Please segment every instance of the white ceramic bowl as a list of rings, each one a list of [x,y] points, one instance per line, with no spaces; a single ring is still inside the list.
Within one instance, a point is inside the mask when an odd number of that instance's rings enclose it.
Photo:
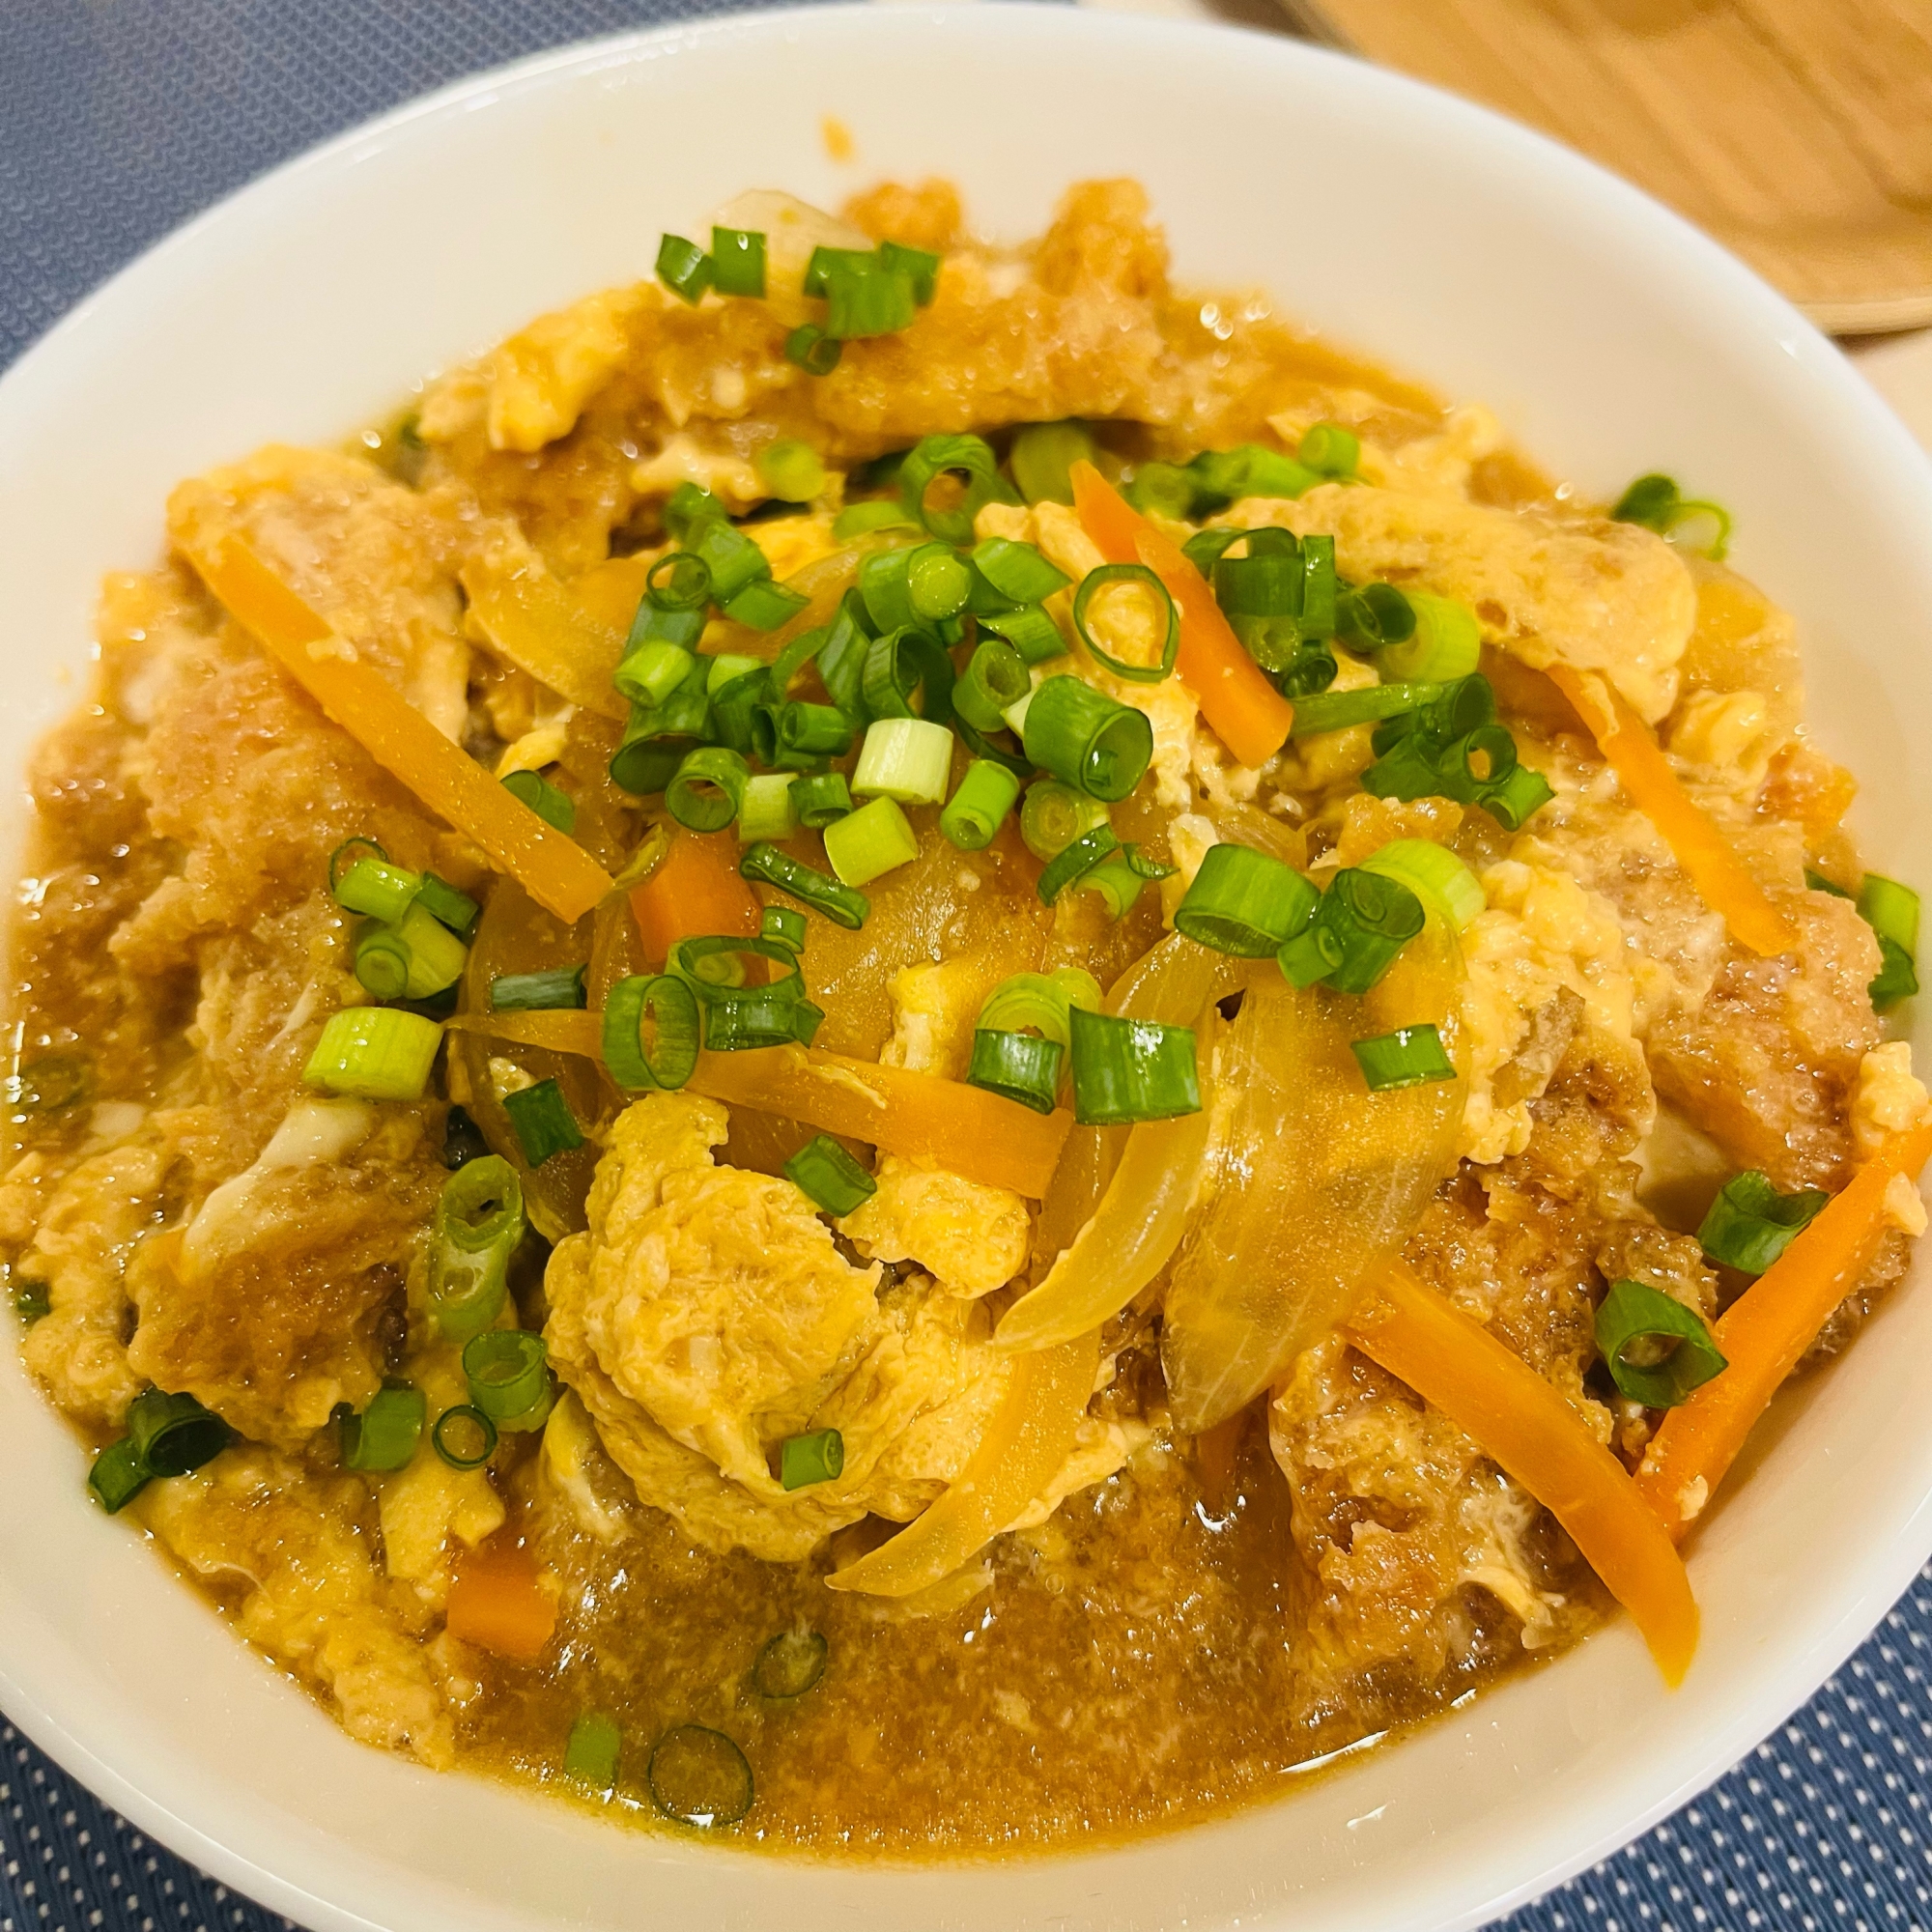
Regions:
[[[99,574],[155,557],[170,483],[269,438],[327,440],[542,308],[649,271],[657,240],[746,185],[780,185],[825,204],[880,176],[953,175],[984,232],[1032,235],[1070,179],[1118,171],[1147,182],[1185,280],[1261,285],[1323,332],[1499,412],[1526,447],[1595,497],[1658,466],[1735,509],[1738,563],[1800,616],[1819,738],[1865,781],[1858,818],[1875,863],[1912,878],[1932,819],[1932,677],[1922,628],[1932,602],[1932,471],[1838,355],[1767,287],[1681,222],[1589,164],[1505,122],[1380,71],[1278,40],[1050,8],[787,12],[606,42],[466,82],[297,161],[188,227],[83,304],[0,384],[0,533],[7,588],[0,765],[17,772],[30,743],[77,695]],[[681,1838],[640,1836],[481,1780],[429,1775],[354,1745],[244,1651],[133,1536],[86,1503],[81,1453],[0,1348],[0,1708],[138,1826],[248,1893],[314,1927],[533,1932],[585,1925],[830,1932],[835,1926],[1446,1928],[1473,1924],[1595,1861],[1692,1795],[1806,1697],[1880,1617],[1932,1548],[1932,1438],[1920,1365],[1932,1356],[1932,1296],[1918,1279],[1897,1293],[1846,1360],[1792,1396],[1761,1434],[1690,1558],[1707,1627],[1686,1688],[1666,1694],[1626,1625],[1409,1739],[1222,1822],[1076,1857],[931,1868],[783,1863]],[[833,112],[856,134],[852,162],[828,160],[819,130]]]

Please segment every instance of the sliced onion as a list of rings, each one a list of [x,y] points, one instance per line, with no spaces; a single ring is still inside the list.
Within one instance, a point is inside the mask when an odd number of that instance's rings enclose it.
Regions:
[[[1222,1041],[1216,1081],[1226,1102],[1204,1178],[1205,1198],[1177,1255],[1165,1298],[1161,1355],[1177,1428],[1197,1434],[1238,1410],[1347,1314],[1363,1281],[1402,1248],[1453,1162],[1463,1101],[1463,1078],[1377,1094],[1366,1091],[1350,1041],[1423,1022],[1435,1023],[1454,1059],[1463,974],[1460,947],[1442,921],[1435,916],[1374,991],[1359,999],[1257,973]]]

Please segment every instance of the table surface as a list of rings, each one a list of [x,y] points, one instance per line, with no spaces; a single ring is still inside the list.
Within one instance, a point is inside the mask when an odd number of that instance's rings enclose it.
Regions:
[[[449,79],[554,43],[720,10],[699,0],[0,0],[0,368],[73,302],[150,242],[264,168],[372,114]],[[1853,1660],[1801,1713],[1701,1798],[1629,1848],[1504,1921],[1508,1932],[1686,1932],[1707,1927],[1896,1932],[1932,1925],[1932,1571],[1927,1571]],[[263,1932],[283,1922],[146,1840],[0,1721],[0,1932]],[[1917,336],[1849,346],[1856,361],[1932,447],[1932,330]],[[1269,0],[1098,0],[1103,4],[1282,31]]]

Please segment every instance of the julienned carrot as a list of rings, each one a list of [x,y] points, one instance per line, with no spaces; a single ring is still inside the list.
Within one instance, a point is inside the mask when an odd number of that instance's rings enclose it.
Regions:
[[[1795,950],[1800,938],[1788,920],[1770,900],[1738,855],[1707,814],[1690,799],[1647,726],[1606,679],[1553,662],[1545,669],[1591,731],[1607,762],[1616,772],[1629,800],[1652,822],[1705,902],[1721,916],[1734,938],[1761,954],[1773,955]]]
[[[829,1587],[897,1599],[908,1597],[954,1573],[1038,1499],[1066,1461],[1094,1389],[1098,1363],[1098,1332],[1016,1358],[1008,1389],[965,1468],[933,1504],[886,1543],[827,1577]]]
[[[673,833],[664,859],[647,878],[630,890],[631,905],[647,958],[656,966],[665,962],[670,947],[685,937],[708,935],[755,936],[760,926],[760,904],[738,870],[739,842],[730,831],[700,835],[679,830]]]
[[[928,1161],[961,1177],[1039,1199],[1046,1190],[1072,1121],[1064,1109],[1046,1117],[963,1082],[793,1046],[700,1055],[687,1090],[726,1103],[753,1107],[911,1159]],[[576,1010],[456,1014],[447,1027],[555,1051],[601,1059],[602,1014]]]
[[[498,869],[513,877],[547,910],[573,924],[612,890],[612,880],[579,844],[542,819],[426,720],[380,674],[355,659],[352,647],[335,638],[325,620],[240,540],[230,539],[213,548],[183,545],[185,553],[215,597],[332,720],[430,809],[480,846]]]
[[[1616,1459],[1591,1435],[1564,1397],[1487,1329],[1426,1286],[1406,1264],[1398,1262],[1377,1279],[1368,1303],[1346,1326],[1350,1342],[1453,1420],[1495,1462],[1554,1515],[1611,1594],[1630,1611],[1667,1684],[1680,1684],[1697,1645],[1699,1615],[1683,1564],[1658,1519]]]
[[[1259,767],[1287,742],[1293,717],[1293,707],[1269,683],[1234,633],[1202,574],[1178,547],[1129,506],[1090,463],[1076,462],[1071,469],[1076,510],[1084,528],[1110,563],[1144,563],[1158,576],[1174,600],[1181,622],[1176,673],[1201,703],[1203,716],[1242,765]]]
[[[1865,1163],[1716,1324],[1715,1340],[1728,1366],[1665,1415],[1637,1470],[1636,1485],[1673,1538],[1681,1538],[1707,1504],[1745,1443],[1748,1433],[1834,1310],[1854,1290],[1874,1257],[1885,1230],[1884,1202],[1892,1179],[1901,1173],[1915,1181],[1932,1154],[1932,1121],[1893,1136],[1880,1153]]]
[[[549,1645],[556,1621],[555,1599],[542,1587],[542,1573],[527,1551],[499,1538],[457,1556],[447,1603],[446,1627],[451,1634],[499,1656],[522,1662],[535,1662]]]

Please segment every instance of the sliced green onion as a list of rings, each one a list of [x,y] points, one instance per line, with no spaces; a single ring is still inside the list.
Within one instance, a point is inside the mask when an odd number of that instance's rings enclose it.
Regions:
[[[584,1712],[576,1719],[568,1735],[561,1767],[565,1776],[588,1788],[608,1792],[616,1785],[621,1754],[621,1731],[615,1719],[604,1713]]]
[[[701,611],[711,600],[713,588],[710,565],[702,555],[685,549],[667,553],[651,565],[645,578],[645,596],[650,604],[661,611],[685,612]]]
[[[502,1431],[526,1431],[539,1426],[551,1407],[547,1344],[540,1335],[514,1329],[493,1328],[476,1335],[465,1345],[461,1358],[472,1404]]]
[[[1005,711],[1032,689],[1026,661],[1011,644],[999,637],[989,637],[978,646],[962,676],[955,685],[952,700],[956,714],[982,731],[997,731],[1003,727]]]
[[[422,1390],[406,1381],[387,1381],[359,1415],[346,1410],[340,1417],[339,1456],[343,1467],[357,1471],[393,1471],[403,1468],[412,1460],[426,1424],[426,1400]]]
[[[1216,601],[1229,618],[1253,617],[1297,618],[1301,614],[1306,574],[1298,543],[1294,552],[1252,552],[1243,557],[1224,554],[1213,565],[1212,585]]]
[[[13,1299],[15,1314],[30,1327],[51,1312],[49,1284],[43,1281],[23,1281],[16,1286]]]
[[[582,1145],[582,1133],[556,1081],[553,1077],[503,1096],[502,1104],[514,1129],[527,1165],[534,1169],[556,1153],[569,1151]]]
[[[821,830],[852,811],[852,801],[845,777],[839,773],[826,773],[793,779],[791,788],[791,805],[801,826],[813,830]]]
[[[822,1680],[829,1652],[828,1640],[818,1632],[793,1632],[774,1635],[760,1650],[750,1674],[751,1687],[757,1695],[774,1700],[786,1700],[802,1696]]]
[[[850,750],[858,729],[853,720],[838,707],[789,699],[780,710],[777,723],[777,744],[786,752],[816,757],[840,756]]]
[[[1648,473],[1632,482],[1611,511],[1612,520],[1640,525],[1667,537],[1688,523],[1704,520],[1713,527],[1706,545],[1698,547],[1712,561],[1721,561],[1726,554],[1732,524],[1728,513],[1712,501],[1683,498],[1675,480],[1662,473]]]
[[[1403,592],[1392,584],[1377,582],[1350,590],[1337,599],[1336,631],[1343,640],[1357,650],[1374,651],[1412,637],[1415,626],[1414,609]]]
[[[714,266],[710,257],[694,242],[667,232],[662,239],[656,264],[657,278],[688,304],[696,305],[713,281]]]
[[[777,846],[762,842],[748,847],[740,862],[740,873],[748,879],[766,883],[791,895],[844,929],[859,930],[869,911],[869,902],[864,894],[780,850]],[[848,823],[855,812],[838,824]],[[827,838],[829,858],[831,841]]]
[[[669,950],[667,970],[689,983],[702,1005],[744,988],[748,985],[747,959],[762,959],[776,963],[783,969],[778,983],[786,998],[796,998],[800,989],[797,953],[785,945],[765,940],[722,935],[690,937],[677,941]]]
[[[1071,580],[1054,565],[1034,545],[1002,537],[992,537],[976,544],[972,554],[973,564],[980,576],[1004,597],[1016,606],[1042,604],[1050,595],[1067,586]]]
[[[912,697],[918,696],[920,716],[943,725],[952,717],[952,666],[944,648],[928,634],[909,627],[889,631],[868,643],[864,662],[861,685],[865,709],[872,719],[912,717]]]
[[[1160,462],[1151,462],[1140,465],[1123,492],[1127,499],[1137,510],[1177,522],[1185,521],[1197,515],[1201,495],[1197,478],[1186,468]]]
[[[1763,1273],[1830,1200],[1829,1192],[1806,1188],[1787,1194],[1778,1191],[1762,1172],[1753,1170],[1735,1175],[1719,1191],[1697,1233],[1701,1248],[1714,1261],[1752,1276]]]
[[[151,1389],[134,1398],[126,1411],[127,1440],[149,1476],[167,1479],[186,1475],[213,1459],[236,1438],[228,1424],[190,1394]]]
[[[1543,775],[1526,766],[1517,764],[1500,784],[1489,784],[1478,795],[1477,802],[1507,831],[1517,831],[1536,810],[1555,797],[1554,790]]]
[[[1068,652],[1065,639],[1049,614],[1040,606],[1025,606],[1009,611],[981,614],[977,619],[980,633],[990,633],[1007,640],[1029,666],[1050,661]]]
[[[1449,688],[1443,683],[1400,682],[1379,684],[1344,692],[1326,692],[1296,702],[1293,729],[1295,738],[1411,714]]]
[[[897,473],[901,500],[908,513],[917,518],[932,537],[959,546],[973,542],[973,519],[962,509],[929,509],[925,499],[930,487],[941,475],[951,472],[989,484],[998,482],[997,463],[985,440],[973,435],[943,435],[924,438],[905,457]]]
[[[1351,1041],[1351,1049],[1371,1093],[1387,1092],[1456,1077],[1456,1069],[1441,1043],[1438,1030],[1433,1023],[1395,1030],[1388,1035]]]
[[[357,836],[343,841],[331,854],[328,864],[328,885],[331,895],[338,895],[342,882],[357,863],[364,858],[372,859],[385,865],[389,863],[385,849],[377,840]]]
[[[781,1483],[786,1492],[838,1479],[842,1471],[844,1458],[842,1436],[837,1429],[826,1429],[784,1438],[781,1446]]]
[[[1339,992],[1363,994],[1377,985],[1405,945],[1421,931],[1425,922],[1424,906],[1417,894],[1399,878],[1352,867],[1336,872],[1321,899],[1315,923],[1336,939],[1343,957],[1327,976],[1327,983]]]
[[[828,859],[841,884],[858,888],[918,857],[918,838],[896,801],[881,796],[823,828],[822,835]]]
[[[1065,1048],[1059,1040],[1018,1032],[980,1028],[975,1033],[967,1082],[1043,1114],[1053,1113]]]
[[[99,1451],[89,1473],[88,1488],[108,1515],[117,1514],[144,1489],[152,1477],[130,1440],[125,1436]]]
[[[359,983],[379,1000],[399,1000],[406,997],[411,970],[410,946],[390,927],[372,922],[357,936],[353,954],[353,973]]]
[[[424,1000],[453,985],[461,976],[468,961],[468,949],[449,929],[418,905],[412,905],[395,933],[408,950],[409,963],[406,989],[410,999]]]
[[[1408,887],[1428,905],[1434,906],[1457,933],[1463,932],[1487,906],[1485,892],[1465,863],[1444,847],[1425,839],[1397,839],[1382,847],[1363,862],[1360,869],[1394,879]]]
[[[696,1067],[700,1039],[697,995],[684,978],[671,974],[628,977],[615,982],[607,994],[602,1017],[602,1055],[607,1071],[617,1086],[628,1091],[675,1091],[683,1087]],[[654,1037],[647,1045],[644,1025],[648,1019]]]
[[[1303,580],[1298,629],[1304,639],[1329,639],[1337,629],[1339,581],[1336,573],[1334,539],[1331,535],[1310,534],[1301,541]]]
[[[876,636],[914,624],[918,620],[911,602],[908,581],[912,559],[923,546],[902,546],[875,553],[861,560],[856,586]],[[942,546],[933,546],[944,554],[952,554]]]
[[[787,839],[799,829],[790,799],[794,779],[786,773],[757,774],[748,779],[739,810],[738,836],[746,841]]]
[[[910,281],[916,302],[923,308],[933,300],[942,258],[938,254],[886,240],[878,244],[877,254],[880,265],[887,271],[903,275]]]
[[[922,527],[895,498],[863,501],[845,505],[834,520],[832,533],[835,540],[842,542],[861,535],[884,529],[903,528],[917,530]]]
[[[392,925],[401,920],[417,895],[422,882],[419,874],[365,855],[355,860],[332,888],[335,900],[346,909],[371,916]]]
[[[488,1415],[472,1405],[459,1405],[442,1411],[431,1431],[432,1447],[446,1464],[461,1471],[484,1467],[499,1442],[496,1425]]]
[[[795,953],[803,952],[809,934],[809,925],[804,915],[794,908],[776,905],[765,905],[760,914],[760,939],[781,943]]]
[[[1103,824],[1094,827],[1069,843],[1046,865],[1037,885],[1037,893],[1043,904],[1053,905],[1064,892],[1119,848],[1119,842],[1110,827]]]
[[[515,1169],[498,1155],[487,1154],[465,1161],[443,1185],[431,1224],[428,1247],[428,1299],[438,1332],[444,1341],[464,1342],[493,1324],[502,1310],[507,1291],[507,1267],[526,1231],[522,1187]]]
[[[807,607],[810,597],[771,579],[757,579],[749,583],[723,605],[724,614],[753,631],[767,632],[778,628]]]
[[[873,256],[840,266],[825,277],[825,297],[828,304],[824,327],[826,335],[841,341],[898,333],[912,325],[918,305],[912,277],[884,269]]]
[[[425,872],[414,903],[461,938],[468,938],[480,915],[480,903],[432,872]]]
[[[905,803],[937,803],[946,798],[954,742],[951,729],[919,718],[880,718],[868,726],[850,783],[854,794],[885,796]]]
[[[724,519],[726,514],[722,501],[708,491],[688,480],[675,486],[664,508],[664,521],[674,540],[681,544],[689,544],[692,534],[708,522]]]
[[[654,1745],[647,1766],[647,1782],[655,1805],[662,1814],[691,1826],[706,1829],[738,1823],[752,1807],[754,1792],[753,1775],[744,1754],[730,1738],[705,1726],[686,1723],[668,1730]]]
[[[393,1008],[355,1008],[337,1011],[327,1022],[302,1074],[305,1084],[330,1093],[370,1099],[415,1100],[423,1095],[443,1032],[437,1021]]]
[[[955,713],[952,728],[973,757],[999,765],[1022,782],[1033,776],[1033,768],[1013,742],[1009,732],[983,733]]]
[[[1091,654],[1113,674],[1132,683],[1157,683],[1172,674],[1179,647],[1180,631],[1179,613],[1171,594],[1158,576],[1145,564],[1104,564],[1088,573],[1074,596],[1070,612],[1074,628]],[[1095,593],[1112,585],[1132,583],[1155,598],[1157,610],[1165,613],[1165,634],[1159,660],[1151,666],[1118,658],[1099,643],[1088,627],[1086,614]]]
[[[939,830],[956,849],[978,851],[989,844],[1011,810],[1020,791],[1020,781],[1011,771],[992,759],[977,758],[970,762],[955,791],[939,817]]]
[[[754,539],[721,517],[706,522],[695,530],[692,548],[710,569],[712,600],[726,608],[748,587],[771,576],[769,561]]]
[[[1099,984],[1082,968],[1061,968],[1047,974],[1024,973],[1009,976],[983,1002],[975,1024],[981,1030],[1021,1032],[1032,1029],[1065,1046],[1070,1043],[1070,1013],[1075,1007],[1097,1011],[1102,1005]]]
[[[1246,957],[1268,957],[1313,922],[1322,895],[1303,874],[1277,859],[1243,845],[1222,842],[1210,847],[1173,918],[1174,928],[1197,943],[1229,954]]]
[[[860,587],[846,593],[817,657],[818,674],[833,704],[851,717],[864,715],[863,679],[873,635],[867,609]]]
[[[822,495],[826,487],[826,472],[817,452],[807,441],[786,438],[770,444],[756,456],[755,465],[760,480],[773,497],[787,502],[809,503]]]
[[[1481,631],[1473,611],[1460,602],[1412,588],[1405,593],[1414,616],[1414,628],[1407,639],[1383,645],[1378,667],[1386,681],[1445,681],[1463,678],[1476,671],[1481,654]]]
[[[1138,849],[1130,842],[1086,869],[1073,884],[1077,891],[1097,893],[1105,902],[1110,920],[1116,922],[1125,917],[1137,901],[1150,876],[1137,865]]]
[[[877,1181],[836,1141],[821,1133],[784,1163],[782,1172],[823,1211],[838,1216],[848,1215],[876,1191]]]
[[[1053,780],[1037,781],[1027,788],[1021,808],[1020,834],[1029,851],[1043,863],[1050,862],[1079,838],[1097,827],[1109,825],[1110,816],[1107,805],[1071,785]]]
[[[1918,892],[1880,874],[1866,873],[1857,898],[1858,909],[1879,940],[1882,956],[1881,972],[1869,984],[1868,993],[1875,1011],[1885,1012],[1918,991],[1916,957],[1921,904]]]
[[[696,833],[717,832],[731,824],[738,812],[750,775],[745,757],[722,745],[697,749],[686,754],[665,792],[666,808],[678,823]]]
[[[766,236],[761,232],[714,227],[712,233],[712,284],[721,295],[761,298],[766,295]]]
[[[1213,514],[1237,500],[1256,497],[1293,499],[1323,479],[1311,469],[1286,454],[1251,442],[1228,451],[1201,452],[1192,459],[1187,469],[1196,480],[1196,507],[1199,514]]]
[[[783,986],[737,990],[704,1004],[704,1045],[709,1051],[733,1052],[797,1043],[810,1045],[824,1018],[822,1009]]]
[[[1075,675],[1050,677],[1033,693],[1025,715],[1022,734],[1026,755],[1037,766],[1096,798],[1111,802],[1126,798],[1139,782],[1152,757],[1152,726],[1144,714],[1108,697]]]
[[[878,266],[875,250],[847,249],[818,244],[809,260],[801,290],[809,298],[826,298],[833,277],[841,272],[865,273]]]
[[[1047,500],[1068,505],[1074,501],[1070,474],[1071,466],[1077,461],[1093,461],[1098,450],[1094,438],[1084,423],[1071,419],[1021,427],[1013,434],[1009,460],[1014,481],[1029,505]]]
[[[492,1011],[582,1009],[586,1004],[585,986],[587,964],[526,974],[497,976],[491,980],[489,1007]]]
[[[576,804],[568,795],[549,782],[538,772],[521,771],[507,775],[502,781],[503,787],[554,828],[568,835],[575,829]]]
[[[1075,1122],[1083,1125],[1121,1125],[1199,1112],[1201,1105],[1195,1034],[1188,1028],[1115,1016],[1076,1007],[1070,1012],[1071,1071]]]
[[[1359,463],[1360,445],[1357,436],[1341,424],[1331,421],[1321,421],[1311,426],[1300,438],[1296,450],[1296,458],[1301,464],[1326,477],[1352,476]]]
[[[705,685],[707,695],[715,699],[726,686],[743,677],[756,673],[766,668],[760,659],[744,654],[724,653],[708,659]]]
[[[788,333],[784,345],[784,353],[787,359],[813,377],[829,376],[838,366],[842,353],[842,342],[831,336],[822,328],[809,323],[797,327]]]
[[[936,543],[918,546],[910,553],[906,569],[906,591],[912,613],[919,620],[929,622],[956,614],[965,608],[972,589],[972,574],[967,564],[949,547]]]
[[[1595,1334],[1600,1351],[1620,1393],[1652,1408],[1669,1408],[1683,1404],[1693,1390],[1722,1373],[1729,1366],[1698,1314],[1658,1288],[1627,1279],[1612,1284],[1595,1317]],[[1650,1359],[1630,1360],[1632,1349]]]

